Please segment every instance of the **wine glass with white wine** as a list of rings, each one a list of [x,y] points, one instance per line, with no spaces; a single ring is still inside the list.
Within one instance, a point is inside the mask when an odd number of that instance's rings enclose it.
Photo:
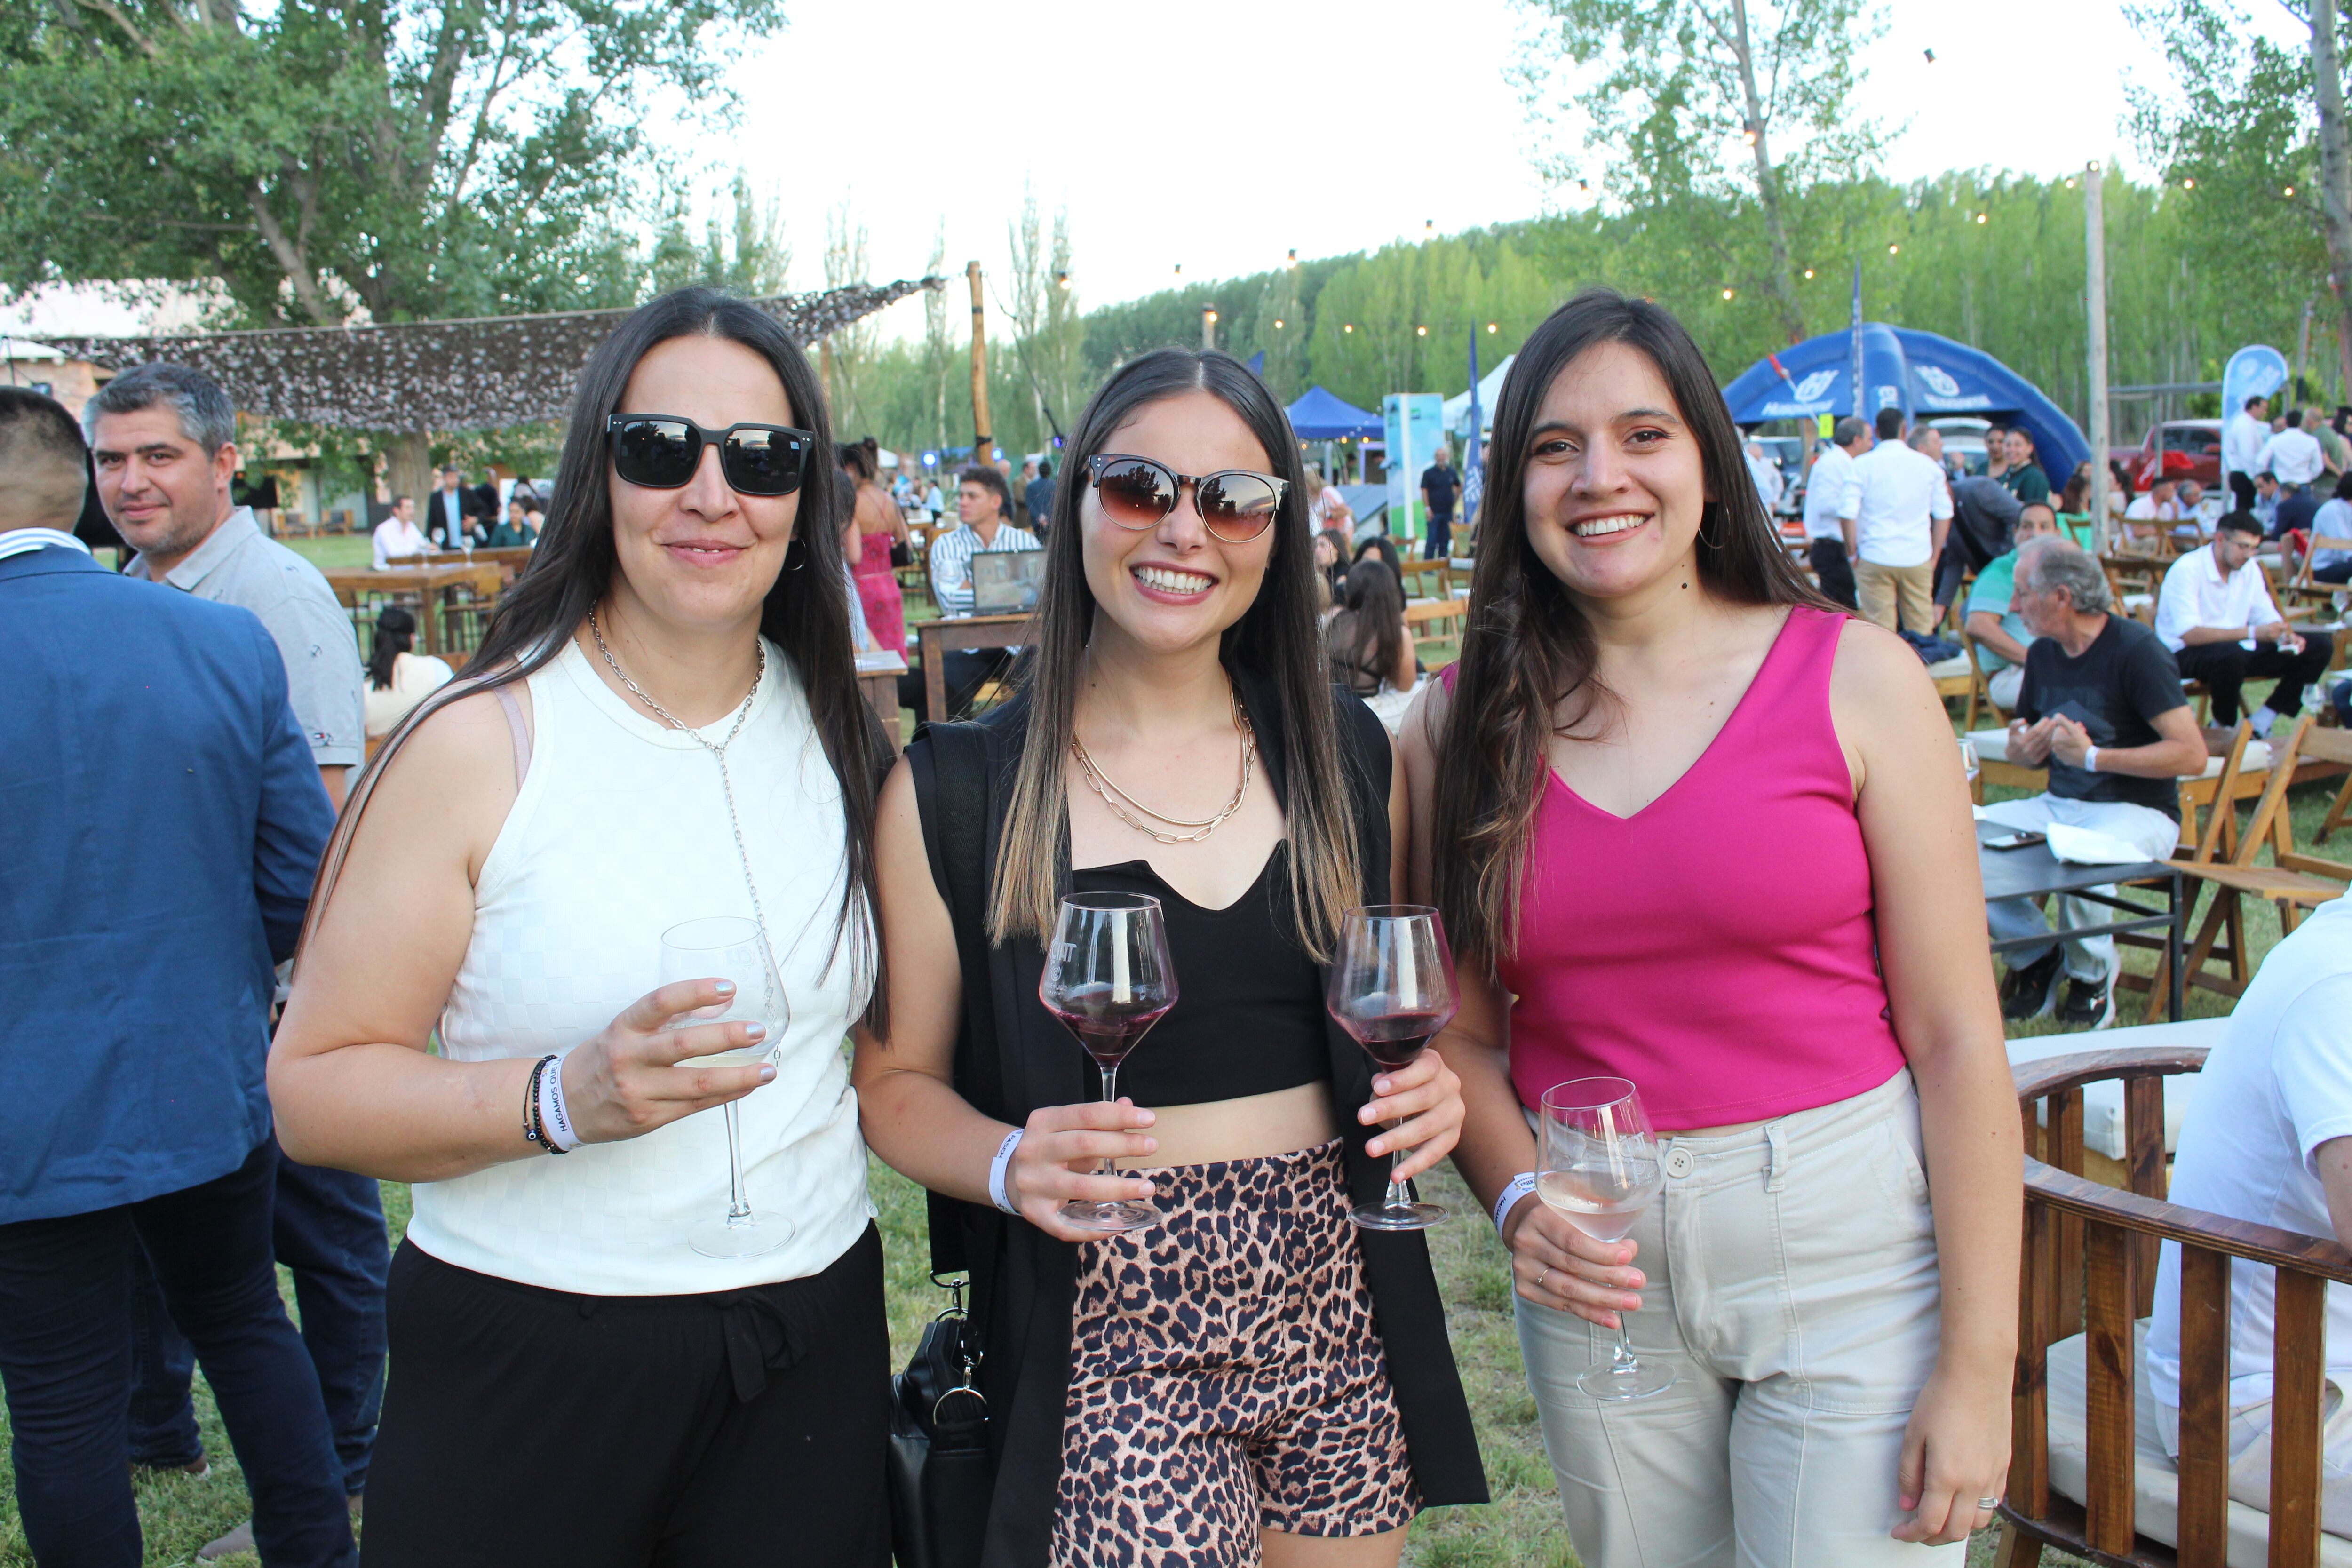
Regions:
[[[671,1018],[668,1027],[682,1028],[715,1023],[758,1023],[765,1030],[761,1039],[751,1046],[683,1060],[677,1065],[691,1068],[755,1066],[773,1059],[792,1019],[790,1004],[764,935],[756,921],[735,915],[691,920],[667,929],[662,935],[659,980],[665,985],[686,980],[718,978],[731,981],[736,988],[728,999]],[[698,1223],[688,1233],[688,1244],[698,1253],[719,1259],[762,1256],[787,1244],[794,1231],[782,1214],[751,1208],[744,1184],[738,1100],[723,1106],[730,1160],[730,1205],[725,1215]]]
[[[1608,1243],[1623,1239],[1663,1188],[1664,1174],[1657,1141],[1634,1085],[1622,1077],[1580,1079],[1553,1087],[1542,1095],[1538,1195],[1546,1205],[1588,1236]],[[1641,1363],[1632,1352],[1622,1310],[1612,1361],[1593,1366],[1579,1379],[1579,1388],[1598,1401],[1621,1402],[1651,1397],[1674,1386],[1677,1376],[1671,1367]]]

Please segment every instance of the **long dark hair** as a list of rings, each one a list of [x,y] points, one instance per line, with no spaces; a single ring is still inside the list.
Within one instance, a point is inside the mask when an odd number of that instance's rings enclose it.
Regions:
[[[1377,557],[1366,557],[1347,570],[1344,607],[1327,626],[1327,642],[1331,651],[1335,678],[1351,682],[1358,673],[1377,670],[1383,678],[1397,667],[1402,655],[1404,603],[1402,588],[1395,574]]]
[[[620,408],[632,373],[648,352],[673,339],[698,336],[727,340],[756,352],[778,375],[797,422],[814,436],[814,455],[831,450],[829,416],[821,386],[800,346],[776,320],[735,297],[695,287],[660,296],[624,320],[581,371],[548,519],[529,569],[501,600],[464,679],[444,687],[394,730],[355,783],[328,851],[304,936],[316,928],[371,792],[409,734],[449,701],[519,681],[551,662],[611,585],[616,570],[606,423]],[[840,542],[842,499],[820,460],[806,469],[786,563],[764,597],[759,632],[780,647],[802,685],[816,733],[842,790],[848,872],[835,939],[848,941],[855,984],[873,984],[870,1018],[878,1029],[886,992],[871,913],[875,910],[873,835],[877,758],[876,719],[856,688]]]
[[[386,607],[378,616],[367,673],[373,689],[385,690],[392,689],[397,656],[412,649],[416,625],[414,616],[405,607],[392,605]]]
[[[1745,465],[1741,440],[1706,361],[1682,325],[1662,306],[1591,288],[1562,305],[1525,342],[1498,397],[1467,624],[1451,706],[1436,742],[1432,849],[1435,896],[1457,955],[1489,969],[1516,947],[1518,894],[1550,738],[1571,731],[1610,698],[1594,676],[1597,652],[1591,626],[1528,540],[1524,487],[1531,440],[1543,401],[1559,373],[1599,343],[1621,342],[1647,355],[1665,380],[1699,452],[1707,487],[1696,559],[1706,590],[1731,603],[1804,605],[1835,610],[1794,570]]]
[[[1250,609],[1223,633],[1220,656],[1229,668],[1244,668],[1273,684],[1280,712],[1250,716],[1262,731],[1276,723],[1287,765],[1285,817],[1289,846],[1289,889],[1301,946],[1319,959],[1329,952],[1344,911],[1361,900],[1354,810],[1342,775],[1335,712],[1318,622],[1315,569],[1297,437],[1265,386],[1238,361],[1222,353],[1166,348],[1147,353],[1115,371],[1086,408],[1066,454],[1044,547],[1047,559],[1036,618],[1036,647],[1026,675],[1026,732],[996,868],[990,916],[992,940],[1047,939],[1056,916],[1058,871],[1067,856],[1068,821],[1065,764],[1097,606],[1085,575],[1080,517],[1089,462],[1144,405],[1204,390],[1234,412],[1263,448],[1275,476],[1288,481],[1276,521],[1265,574]]]

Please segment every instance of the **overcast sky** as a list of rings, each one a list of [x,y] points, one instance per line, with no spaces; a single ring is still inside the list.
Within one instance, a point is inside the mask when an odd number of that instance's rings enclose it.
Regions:
[[[920,275],[942,220],[950,271],[975,257],[993,272],[1006,266],[1008,226],[1030,181],[1047,216],[1066,204],[1073,230],[1076,283],[1087,306],[1165,288],[1181,262],[1186,279],[1228,277],[1278,264],[1291,247],[1305,258],[1376,247],[1391,240],[1538,216],[1548,195],[1531,163],[1536,137],[1505,74],[1528,25],[1511,0],[1355,0],[1344,9],[1306,0],[1199,0],[1136,5],[1066,0],[789,0],[792,26],[745,58],[733,76],[746,108],[733,133],[707,140],[707,188],[724,186],[739,163],[782,198],[797,288],[819,286],[827,211],[845,200],[869,232],[869,269],[876,279]],[[1981,0],[1962,8],[1900,0],[1888,35],[1867,51],[1860,109],[1901,130],[1887,167],[1898,179],[1974,166],[2054,176],[2099,157],[2138,166],[2122,125],[2127,80],[2163,84],[2162,63],[2105,0]],[[41,313],[50,324],[131,331],[118,313],[82,305]],[[908,300],[886,315],[889,331],[919,332],[920,302]]]

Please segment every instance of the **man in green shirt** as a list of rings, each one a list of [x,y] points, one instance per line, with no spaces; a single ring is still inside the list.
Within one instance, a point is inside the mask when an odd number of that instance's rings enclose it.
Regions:
[[[2007,467],[1999,476],[2001,483],[2022,503],[2048,502],[2052,489],[2047,476],[2036,458],[2032,437],[2021,426],[2010,427],[2003,437]]]
[[[1978,661],[1988,675],[1988,693],[1995,706],[2005,712],[2015,708],[2021,682],[2027,646],[2033,638],[2021,616],[2011,607],[2014,572],[2020,549],[2031,539],[2057,532],[2055,514],[2046,500],[2024,505],[2013,529],[2011,549],[1990,562],[1975,579],[1966,606],[1965,627],[1976,645]]]

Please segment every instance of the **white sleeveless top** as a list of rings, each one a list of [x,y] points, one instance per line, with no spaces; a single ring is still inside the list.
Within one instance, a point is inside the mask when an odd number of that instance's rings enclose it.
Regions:
[[[834,939],[847,862],[840,795],[793,668],[771,642],[760,692],[728,756],[744,840],[793,1014],[769,1082],[740,1102],[747,1189],[754,1205],[783,1214],[795,1229],[783,1249],[747,1260],[706,1258],[688,1245],[690,1226],[725,1213],[729,1199],[725,1119],[718,1110],[696,1113],[636,1139],[584,1145],[563,1156],[539,1154],[453,1179],[415,1185],[409,1237],[436,1259],[505,1279],[587,1295],[669,1295],[724,1290],[818,1274],[858,1240],[873,1212],[843,1041],[867,998],[852,988],[849,941]],[[535,731],[527,777],[482,868],[468,947],[439,1024],[443,1054],[458,1061],[539,1056],[581,1044],[659,983],[659,936],[672,925],[704,916],[752,914],[715,757],[604,684],[573,640],[529,679]],[[732,712],[699,733],[720,742],[735,721]]]

